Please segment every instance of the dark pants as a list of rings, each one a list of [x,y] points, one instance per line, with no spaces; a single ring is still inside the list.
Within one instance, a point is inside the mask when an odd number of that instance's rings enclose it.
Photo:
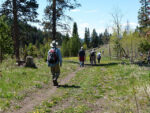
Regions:
[[[101,57],[97,58],[98,62],[99,63],[100,63]]]
[[[60,74],[60,68],[58,63],[57,65],[56,65],[53,67],[51,67],[51,70],[53,82],[54,86],[58,86],[57,80]]]
[[[91,65],[95,64],[96,66],[96,56],[91,56],[90,59]]]
[[[84,63],[85,57],[84,56],[80,56],[79,59],[80,63],[80,67],[84,67]]]
[[[84,61],[80,61],[80,67],[84,67]]]

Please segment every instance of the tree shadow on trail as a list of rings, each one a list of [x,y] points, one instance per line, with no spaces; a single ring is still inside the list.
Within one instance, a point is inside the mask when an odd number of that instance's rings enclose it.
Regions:
[[[86,64],[84,65],[91,66],[112,66],[120,64],[121,63],[109,63],[105,64],[98,64],[94,65],[96,64],[92,65],[90,64]]]
[[[79,62],[75,61],[65,61],[65,62],[77,64],[81,64]]]
[[[102,64],[98,64],[94,65],[88,64],[86,62],[85,66],[112,66],[117,65],[122,63],[111,62],[113,63]],[[64,61],[70,63],[79,64],[79,62],[75,61]]]
[[[59,85],[59,88],[62,88],[60,87],[65,88],[82,88],[80,86],[72,85]]]
[[[132,63],[141,67],[149,67],[150,69],[150,64],[142,62],[134,62],[136,63]]]

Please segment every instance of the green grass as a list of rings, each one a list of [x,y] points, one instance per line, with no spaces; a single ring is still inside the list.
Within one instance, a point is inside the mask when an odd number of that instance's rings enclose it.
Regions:
[[[51,76],[50,69],[45,62],[41,59],[36,59],[35,61],[38,68],[39,69],[27,68],[23,67],[19,67],[15,66],[15,64],[14,60],[9,59],[0,64],[0,68],[2,72],[2,76],[0,79],[0,109],[3,110],[8,108],[12,104],[10,104],[12,100],[16,100],[20,101],[21,100],[26,96],[27,96],[28,92],[32,93],[33,92],[43,88],[45,84],[46,85],[50,85],[51,83]],[[77,65],[65,62],[64,61],[63,66],[61,69],[61,73],[60,78],[62,78],[64,77],[76,69]]]
[[[38,113],[52,112],[61,113],[80,113],[91,112],[99,108],[99,105],[103,104],[102,112],[106,112],[111,113],[113,112],[118,113],[136,113],[139,111],[142,113],[148,113],[150,110],[150,74],[149,67],[140,67],[136,65],[132,65],[127,62],[126,64],[121,64],[122,61],[112,60],[110,62],[109,58],[102,57],[101,66],[87,66],[78,72],[77,72],[75,77],[68,83],[63,87],[58,88],[56,94],[49,98],[38,106],[36,106],[33,112]],[[38,67],[38,69],[25,68],[21,67],[14,66],[14,61],[9,59],[9,60],[0,65],[3,77],[0,80],[0,108],[3,109],[10,108],[12,100],[20,101],[27,96],[27,92],[35,91],[44,88],[44,85],[49,85],[51,82],[51,77],[50,70],[47,65],[43,60],[35,60]],[[60,79],[64,77],[70,73],[76,70],[79,65],[77,56],[70,58],[64,58],[63,66],[61,69],[61,74]],[[18,109],[22,106],[16,105],[15,108]],[[86,63],[90,64],[88,57]],[[66,62],[69,60],[75,62]],[[66,107],[62,107],[65,103]],[[97,103],[98,102],[98,105],[94,105]],[[58,107],[60,109],[55,109]]]
[[[150,91],[150,73],[149,68],[144,67],[140,67],[136,65],[122,65],[120,62],[122,61],[110,61],[107,59],[102,59],[101,66],[88,66],[76,74],[75,78],[73,78],[71,82],[66,85],[71,86],[77,86],[75,87],[67,88],[59,87],[58,92],[62,94],[56,96],[56,98],[62,98],[57,100],[57,102],[50,107],[49,107],[42,105],[40,107],[37,111],[41,109],[48,110],[52,113],[55,107],[56,106],[62,106],[66,101],[68,104],[68,106],[64,108],[65,107],[61,107],[58,109],[54,111],[57,113],[80,113],[91,112],[98,108],[94,108],[96,102],[100,101],[99,105],[103,103],[104,103],[103,107],[103,111],[105,112],[112,113],[112,112],[119,113],[134,113],[138,112],[137,109],[141,112],[144,113],[148,113],[150,110],[150,99],[149,95]],[[77,61],[77,58],[72,58],[71,60]],[[51,97],[47,102],[51,102],[52,101]],[[79,110],[79,112],[77,111],[75,110]],[[102,103],[101,102],[102,99]]]

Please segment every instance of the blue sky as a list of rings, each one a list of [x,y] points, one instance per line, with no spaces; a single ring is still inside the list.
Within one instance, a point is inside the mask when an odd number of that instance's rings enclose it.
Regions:
[[[78,31],[81,38],[85,37],[84,36],[84,33],[85,27],[89,27],[91,32],[95,28],[98,33],[104,32],[105,28],[108,28],[111,33],[112,21],[113,20],[111,15],[114,11],[117,8],[122,16],[122,22],[121,22],[123,27],[126,25],[127,21],[128,20],[132,29],[134,29],[138,24],[137,15],[138,17],[138,11],[140,7],[140,5],[139,0],[78,0],[78,1],[81,5],[82,6],[74,10],[66,12],[69,15],[73,18],[73,21],[69,23],[71,28],[72,28],[72,26],[73,22],[77,22],[78,27]],[[40,15],[39,17],[42,19],[43,11],[47,2],[46,0],[38,0],[38,1],[40,4],[38,11]]]
[[[84,36],[84,33],[85,27],[89,27],[91,32],[95,28],[98,33],[104,32],[105,28],[109,28],[109,30],[111,33],[112,21],[113,20],[111,15],[114,11],[114,9],[119,9],[120,14],[123,15],[122,20],[122,26],[125,26],[128,20],[130,24],[130,26],[133,30],[138,24],[137,15],[138,17],[138,11],[140,7],[140,5],[139,0],[78,0],[78,1],[81,5],[82,6],[74,10],[66,12],[69,15],[73,18],[73,21],[69,23],[68,23],[72,29],[72,26],[73,22],[77,22],[78,27],[78,31],[81,38],[85,37]],[[44,13],[44,9],[48,3],[47,4],[47,0],[37,0],[40,5],[39,6],[38,12],[39,14],[38,18],[41,20],[42,20]],[[35,25],[41,28],[41,25],[32,24]],[[0,0],[0,1],[4,1],[5,0]]]

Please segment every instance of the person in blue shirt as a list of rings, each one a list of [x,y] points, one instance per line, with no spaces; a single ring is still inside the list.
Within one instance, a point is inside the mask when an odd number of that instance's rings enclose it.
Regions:
[[[52,78],[54,87],[55,86],[59,86],[57,80],[60,74],[60,68],[62,65],[62,58],[61,53],[59,48],[57,48],[58,43],[56,41],[52,41],[51,45],[50,43],[51,48],[48,52],[47,62],[49,67],[51,68]]]

